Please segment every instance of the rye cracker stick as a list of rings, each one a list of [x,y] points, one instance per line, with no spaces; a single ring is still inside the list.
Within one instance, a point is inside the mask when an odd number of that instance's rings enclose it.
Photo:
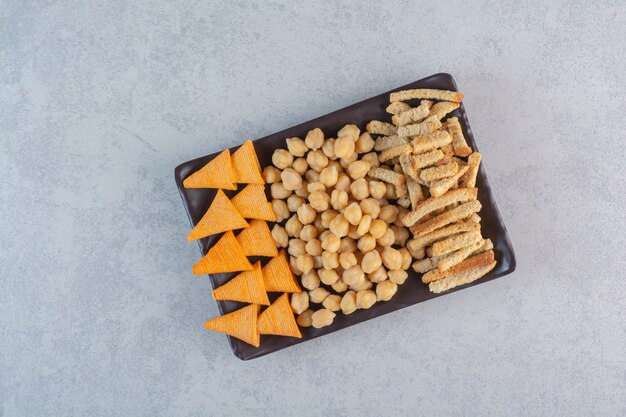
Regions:
[[[476,199],[477,195],[477,188],[464,188],[462,189],[452,190],[442,196],[436,197],[431,197],[422,203],[414,210],[403,216],[402,221],[405,226],[412,226],[417,222],[425,215],[431,212],[444,207],[455,202],[465,202]]]
[[[481,160],[481,155],[479,152],[475,152],[469,155],[467,164],[469,168],[467,172],[459,179],[459,187],[474,187],[476,183],[476,180]]]
[[[454,266],[443,272],[438,271],[436,269],[428,272],[422,276],[422,283],[429,283],[435,281],[470,270],[474,268],[487,265],[494,261],[494,252],[492,250],[469,257],[462,262]]]
[[[456,287],[462,285],[468,284],[477,280],[483,277],[495,267],[497,261],[494,261],[489,264],[484,266],[474,268],[465,272],[450,276],[434,282],[429,283],[429,290],[434,293],[440,293]]]
[[[452,138],[452,145],[454,150],[454,154],[462,156],[466,156],[471,154],[472,152],[471,148],[468,145],[464,137],[460,123],[458,118],[454,117],[448,119],[446,127]]]
[[[397,136],[412,136],[421,135],[433,132],[437,130],[441,127],[441,122],[435,117],[429,117],[419,123],[413,124],[397,127]]]
[[[394,125],[399,126],[404,126],[409,124],[414,123],[420,122],[428,116],[432,105],[432,101],[427,100],[423,100],[418,107],[412,108],[396,115],[392,116],[392,121]]]
[[[397,127],[390,123],[374,120],[369,122],[366,126],[366,131],[371,134],[377,134],[381,135],[388,136],[396,135],[397,131]],[[403,135],[397,135],[402,137]],[[405,137],[409,135],[404,135]]]
[[[413,147],[413,151],[415,154],[419,154],[433,150],[438,148],[443,147],[451,143],[452,139],[448,132],[442,131],[438,131],[431,133],[417,136],[413,138],[412,143]]]
[[[455,162],[451,162],[451,163],[434,167],[424,169],[420,171],[420,178],[426,181],[433,181],[452,176],[458,172],[459,168],[458,164]]]
[[[462,93],[455,91],[432,89],[411,89],[409,90],[404,90],[396,92],[390,94],[390,102],[405,101],[413,99],[432,99],[448,101],[459,103],[462,101],[463,97]]]
[[[430,191],[431,195],[435,197],[441,196],[453,187],[458,185],[459,178],[467,172],[468,168],[467,166],[460,168],[457,173],[450,177],[445,178],[434,181],[430,183]]]
[[[431,107],[429,112],[428,117],[433,116],[437,117],[440,120],[447,114],[459,108],[460,104],[453,102],[442,101],[436,103]]]
[[[447,225],[467,217],[472,213],[480,211],[482,207],[481,203],[477,200],[473,200],[462,205],[454,209],[441,214],[425,222],[413,226],[409,229],[416,236],[420,236]]]
[[[460,234],[435,242],[427,253],[431,256],[439,256],[447,254],[468,246],[477,242],[482,241],[482,237],[480,231],[473,231]]]
[[[374,150],[379,152],[394,147],[409,144],[409,139],[405,137],[401,137],[394,135],[390,136],[383,136],[376,138],[375,143]]]
[[[386,112],[393,115],[395,115],[401,113],[410,109],[412,107],[408,104],[403,102],[392,102],[388,107],[387,105]]]

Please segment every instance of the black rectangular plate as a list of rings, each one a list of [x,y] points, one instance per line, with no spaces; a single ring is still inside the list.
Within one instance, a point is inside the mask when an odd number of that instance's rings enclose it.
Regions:
[[[442,294],[429,293],[428,286],[421,282],[421,275],[409,269],[409,277],[390,301],[377,303],[368,310],[358,310],[350,315],[338,314],[332,325],[321,329],[302,328],[302,339],[276,336],[262,336],[260,348],[256,348],[240,340],[229,337],[229,341],[234,354],[241,359],[246,360],[259,357],[276,351],[344,328],[402,308],[462,289],[481,284],[514,272],[516,264],[514,252],[508,235],[492,195],[486,176],[484,163],[481,164],[476,183],[479,189],[478,198],[483,205],[480,213],[483,236],[493,241],[497,265],[488,275],[473,283],[453,289]],[[285,139],[289,137],[304,137],[309,130],[318,127],[322,129],[327,137],[333,137],[340,128],[347,124],[353,123],[363,130],[367,122],[374,120],[390,121],[390,115],[386,113],[385,109],[389,102],[389,94],[394,91],[417,88],[430,88],[459,91],[451,74],[439,73],[368,99],[337,111],[254,141],[254,145],[260,162],[263,167],[271,164],[271,155],[276,148],[286,148]],[[218,154],[216,153],[183,163],[175,169],[175,179],[192,226],[196,224],[206,212],[216,192],[210,189],[185,189],[181,183],[187,176],[199,169]],[[478,150],[463,105],[451,114],[459,118],[467,141],[473,150]],[[229,301],[217,301],[221,315],[233,311],[243,306],[243,304]],[[231,273],[208,275],[215,289],[236,275]],[[220,236],[218,235],[199,240],[202,255],[206,254],[208,250]],[[225,191],[230,198],[236,191]],[[233,146],[231,153],[237,148]]]

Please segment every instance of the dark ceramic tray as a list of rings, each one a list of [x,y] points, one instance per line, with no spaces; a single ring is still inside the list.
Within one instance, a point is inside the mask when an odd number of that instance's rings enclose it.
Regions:
[[[513,272],[516,264],[513,248],[490,189],[485,172],[485,165],[481,163],[476,184],[479,189],[478,198],[483,205],[480,212],[483,236],[493,241],[497,265],[488,275],[473,283],[453,289],[442,294],[431,294],[427,286],[421,282],[421,275],[409,269],[409,277],[390,301],[377,303],[368,310],[359,310],[348,316],[338,313],[332,325],[321,329],[301,328],[303,337],[299,339],[289,337],[271,336],[262,336],[260,347],[256,348],[235,338],[229,337],[229,342],[235,355],[241,359],[246,360],[262,356],[276,351],[415,304],[473,286],[482,284]],[[411,83],[368,99],[337,111],[254,141],[254,145],[261,165],[266,166],[270,164],[272,152],[277,148],[286,148],[285,137],[304,137],[309,130],[319,126],[330,138],[345,124],[353,123],[363,130],[366,123],[373,119],[389,121],[389,115],[385,112],[390,92],[415,88],[428,88],[452,90],[458,90],[452,75],[441,73]],[[196,224],[205,213],[214,197],[216,191],[209,189],[185,189],[182,185],[183,180],[189,175],[200,168],[217,155],[216,153],[183,163],[175,169],[175,180],[192,226]],[[451,114],[459,118],[467,141],[473,150],[478,150],[463,105]],[[208,275],[214,288],[223,284],[233,277],[236,273]],[[224,314],[240,308],[244,304],[228,301],[217,301],[220,312]],[[200,250],[204,256],[220,235],[199,240]],[[224,191],[231,198],[236,191]],[[270,294],[270,300],[275,299],[279,294]],[[183,236],[187,231],[180,231]],[[231,153],[237,148],[233,146]],[[266,263],[268,258],[261,262]]]

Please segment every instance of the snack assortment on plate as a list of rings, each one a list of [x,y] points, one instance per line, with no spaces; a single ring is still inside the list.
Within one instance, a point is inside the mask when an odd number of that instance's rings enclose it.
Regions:
[[[286,149],[276,149],[272,156],[272,164],[261,169],[252,142],[248,141],[231,155],[225,151],[183,182],[185,187],[237,190],[236,184],[245,184],[231,200],[220,190],[205,215],[188,235],[190,241],[223,232],[219,240],[193,268],[195,274],[242,271],[212,293],[215,299],[251,303],[246,307],[205,323],[207,329],[226,333],[258,347],[261,334],[301,337],[298,326],[320,328],[331,325],[338,313],[346,315],[392,299],[401,285],[422,285],[415,282],[405,284],[411,265],[432,292],[439,293],[482,277],[495,267],[492,241],[482,238],[476,184],[480,155],[467,145],[458,118],[446,116],[459,107],[463,94],[452,91],[420,89],[392,92],[387,110],[391,122],[372,120],[362,132],[355,124],[347,124],[330,138],[318,128],[309,131],[304,138],[286,138]],[[271,257],[252,265],[247,256]],[[271,305],[267,292],[282,293]],[[270,187],[271,203],[266,200],[264,183]]]

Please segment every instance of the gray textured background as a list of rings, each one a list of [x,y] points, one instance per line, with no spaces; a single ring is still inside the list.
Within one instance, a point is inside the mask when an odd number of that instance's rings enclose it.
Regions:
[[[525,415],[626,415],[625,237],[624,196],[626,44],[626,8],[622,2],[518,1],[399,2],[335,3],[160,1],[0,1],[0,416],[105,416],[210,415],[214,416]],[[452,73],[466,95],[465,104],[494,192],[517,253],[519,269],[511,276],[392,314],[257,360],[243,363],[232,355],[223,336],[203,331],[202,322],[218,313],[206,280],[193,277],[189,267],[198,259],[198,247],[184,240],[189,226],[174,184],[173,168],[180,163],[293,125],[441,70]]]

